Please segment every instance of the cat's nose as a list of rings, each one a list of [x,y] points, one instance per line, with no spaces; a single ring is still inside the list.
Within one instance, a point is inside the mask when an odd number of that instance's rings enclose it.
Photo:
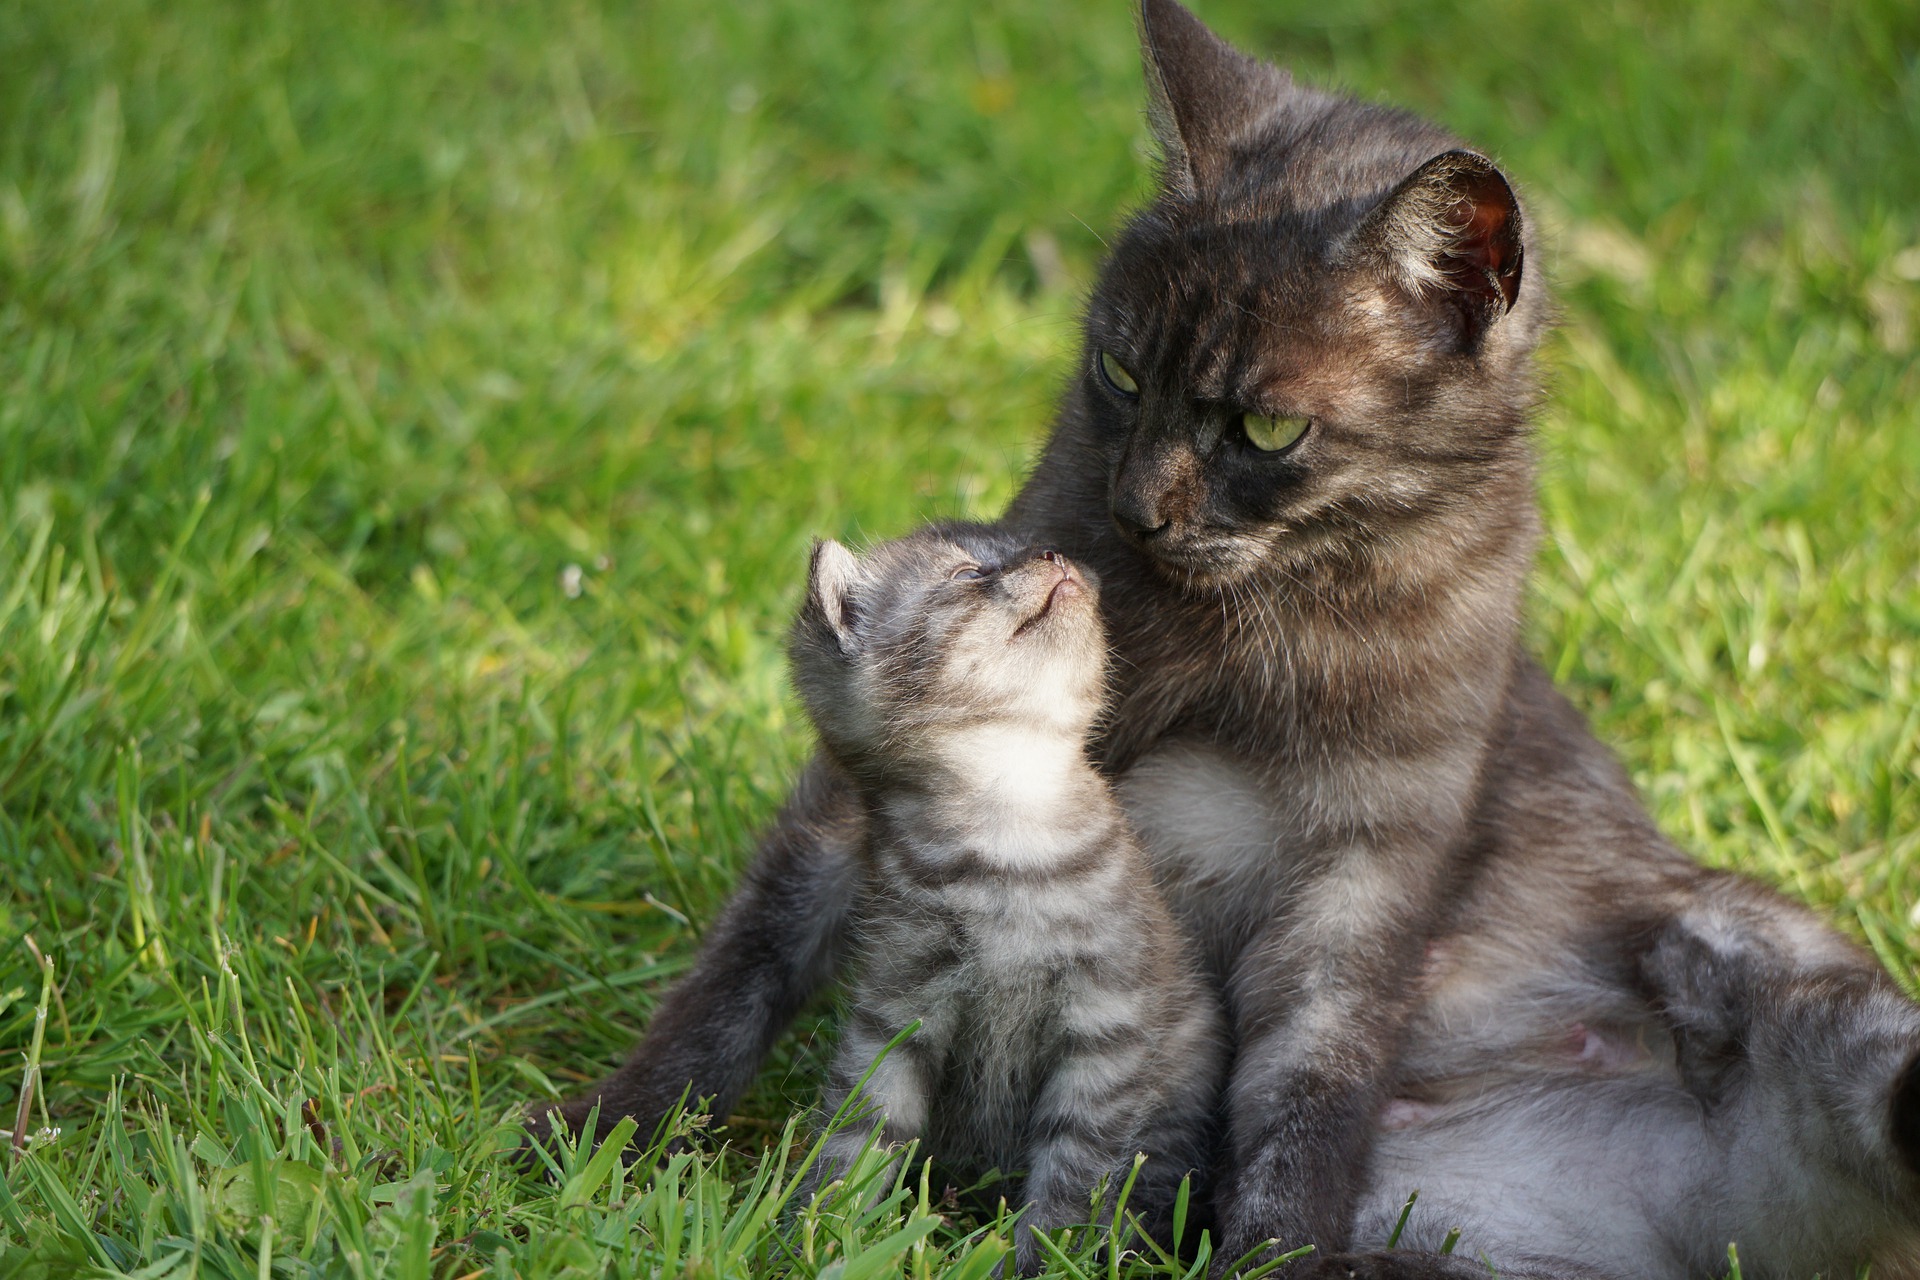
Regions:
[[[1166,532],[1171,522],[1162,515],[1157,506],[1135,494],[1125,493],[1116,497],[1112,510],[1115,521],[1126,535],[1139,542],[1150,542]]]

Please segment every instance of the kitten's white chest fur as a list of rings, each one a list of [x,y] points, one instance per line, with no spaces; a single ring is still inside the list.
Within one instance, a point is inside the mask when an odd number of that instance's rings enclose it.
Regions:
[[[955,780],[951,795],[932,802],[948,811],[940,815],[942,825],[965,833],[964,847],[992,862],[1013,869],[1038,869],[1080,842],[1085,826],[1074,819],[1077,796],[1096,783],[1077,737],[1053,730],[1022,725],[989,724],[941,733],[933,753]]]

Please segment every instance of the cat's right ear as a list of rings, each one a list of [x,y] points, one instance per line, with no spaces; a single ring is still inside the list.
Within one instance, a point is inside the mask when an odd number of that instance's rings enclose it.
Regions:
[[[851,656],[858,651],[854,591],[860,577],[859,561],[845,546],[831,539],[816,539],[813,544],[809,565],[806,600],[802,611],[814,616],[834,639],[843,655]]]
[[[1292,84],[1287,72],[1243,54],[1219,38],[1177,0],[1140,0],[1138,15],[1150,124],[1162,154],[1162,184],[1169,194],[1184,199],[1203,197],[1216,191],[1227,171],[1232,145],[1270,114]]]
[[[1443,298],[1454,303],[1462,319],[1462,337],[1471,348],[1487,328],[1516,305],[1524,270],[1523,225],[1519,202],[1506,178],[1488,157],[1461,148],[1433,157],[1406,179],[1371,212],[1351,236],[1347,255],[1370,261],[1415,296]]]

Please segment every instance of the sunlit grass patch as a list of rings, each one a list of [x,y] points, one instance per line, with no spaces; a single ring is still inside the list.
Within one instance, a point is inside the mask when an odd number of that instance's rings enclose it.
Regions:
[[[1072,347],[1077,299],[1106,232],[1147,181],[1132,28],[1123,5],[394,6],[24,1],[0,20],[0,958],[0,1126],[23,1134],[0,1191],[0,1271],[226,1275],[985,1274],[1010,1236],[1005,1218],[958,1209],[905,1166],[874,1213],[790,1204],[830,1019],[804,1019],[735,1114],[657,1170],[566,1152],[553,1178],[502,1156],[522,1102],[565,1094],[618,1059],[687,958],[808,746],[785,690],[781,640],[811,537],[884,538],[932,514],[997,512],[1035,450]],[[1713,864],[1745,868],[1808,900],[1912,977],[1920,880],[1920,524],[1919,19],[1908,3],[1562,5],[1232,2],[1204,16],[1309,75],[1434,114],[1500,158],[1543,228],[1565,315],[1541,430],[1547,535],[1530,640],[1630,766],[1666,828]],[[1086,1231],[1064,1243],[1056,1276],[1121,1268]],[[1123,1267],[1173,1273],[1150,1249]]]

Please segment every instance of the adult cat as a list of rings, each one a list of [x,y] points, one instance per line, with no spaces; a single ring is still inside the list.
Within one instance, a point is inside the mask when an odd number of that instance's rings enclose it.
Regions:
[[[1161,192],[1118,240],[1088,304],[1085,351],[1042,459],[1004,520],[1022,535],[1090,563],[1103,579],[1116,687],[1100,758],[1226,992],[1236,1040],[1219,1218],[1226,1257],[1271,1238],[1321,1248],[1296,1271],[1410,1276],[1479,1275],[1483,1255],[1507,1275],[1687,1276],[1712,1270],[1732,1239],[1749,1274],[1805,1275],[1911,1251],[1920,1217],[1920,1015],[1870,960],[1804,912],[1748,882],[1695,867],[1654,829],[1621,771],[1517,642],[1521,595],[1537,532],[1527,423],[1547,306],[1520,203],[1493,164],[1416,118],[1312,91],[1222,43],[1173,0],[1145,0],[1141,24],[1155,128],[1165,154]],[[843,781],[817,762],[803,778],[689,975],[668,993],[631,1061],[558,1116],[658,1115],[688,1091],[728,1105],[793,1012],[835,969],[861,819]],[[1379,1248],[1414,1186],[1423,1196],[1401,1244],[1435,1248],[1451,1226],[1465,1231],[1454,1255]]]

